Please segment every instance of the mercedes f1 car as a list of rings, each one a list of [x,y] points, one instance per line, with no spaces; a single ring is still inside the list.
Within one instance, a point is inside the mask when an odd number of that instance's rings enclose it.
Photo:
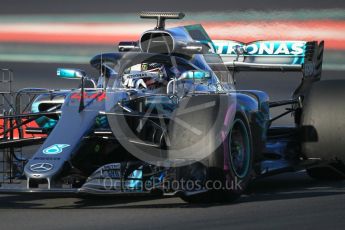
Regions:
[[[138,41],[119,42],[118,52],[99,54],[91,59],[90,65],[98,70],[100,76],[94,77],[81,70],[60,68],[56,71],[59,78],[80,79],[80,88],[66,90],[24,89],[12,94],[13,102],[1,117],[2,125],[0,146],[3,151],[3,174],[0,193],[70,193],[108,195],[176,195],[190,202],[231,201],[239,197],[253,179],[274,174],[305,169],[313,177],[321,179],[343,179],[345,175],[344,107],[341,99],[345,96],[345,81],[320,81],[321,75],[324,42],[311,41],[257,41],[246,43],[228,40],[212,41],[201,25],[193,25],[165,28],[166,19],[183,19],[184,13],[168,13],[142,12],[140,18],[157,19],[156,27],[143,33]],[[239,71],[293,71],[301,73],[302,80],[290,99],[279,101],[270,101],[267,93],[256,90],[236,90],[234,76]],[[295,127],[272,127],[272,122],[287,114],[293,114]],[[276,117],[271,117],[270,108],[284,106],[287,111]],[[31,145],[40,147],[31,155],[27,153]],[[5,102],[9,94],[2,93]]]

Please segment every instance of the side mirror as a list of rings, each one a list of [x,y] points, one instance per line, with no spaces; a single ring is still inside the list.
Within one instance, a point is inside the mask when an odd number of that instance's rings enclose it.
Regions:
[[[84,82],[86,78],[87,75],[85,71],[77,69],[58,68],[57,71],[57,76],[61,78],[68,79],[81,79],[81,88],[80,93],[81,95],[79,107],[79,112],[83,111],[85,107],[84,102]]]
[[[86,77],[87,75],[85,71],[77,69],[57,68],[57,76],[61,78],[70,79],[81,79]]]
[[[183,79],[200,80],[207,79],[211,78],[211,73],[207,71],[204,71],[194,70],[192,71],[187,71],[183,73],[182,74],[180,78],[178,79]]]

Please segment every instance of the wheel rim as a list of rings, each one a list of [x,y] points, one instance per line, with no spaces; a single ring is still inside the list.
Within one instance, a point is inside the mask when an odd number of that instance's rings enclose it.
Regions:
[[[232,168],[237,177],[241,179],[245,177],[248,173],[250,165],[251,151],[249,136],[246,126],[242,120],[236,119],[233,124],[229,139],[229,153],[230,157],[229,157]]]

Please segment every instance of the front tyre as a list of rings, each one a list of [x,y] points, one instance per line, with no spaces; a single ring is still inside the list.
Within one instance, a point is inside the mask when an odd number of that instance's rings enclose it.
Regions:
[[[227,146],[222,146],[227,148],[228,151],[223,151],[229,153],[224,156],[224,166],[229,166],[224,168],[225,181],[227,187],[222,193],[221,199],[225,201],[230,202],[240,197],[240,196],[245,190],[250,182],[252,178],[253,172],[253,162],[254,156],[252,142],[252,138],[250,130],[248,123],[244,117],[240,116],[236,116],[233,123],[232,128],[228,136],[227,141]]]
[[[213,162],[223,162],[222,166],[218,167],[208,167],[208,173],[207,192],[191,195],[183,195],[182,199],[188,202],[193,203],[225,202],[230,202],[235,200],[241,196],[241,195],[247,187],[252,178],[253,160],[254,159],[253,152],[251,132],[247,121],[243,117],[242,115],[236,115],[229,133],[223,141],[223,143],[214,153],[211,157]],[[216,184],[218,186],[211,187]],[[220,183],[223,186],[219,186]]]

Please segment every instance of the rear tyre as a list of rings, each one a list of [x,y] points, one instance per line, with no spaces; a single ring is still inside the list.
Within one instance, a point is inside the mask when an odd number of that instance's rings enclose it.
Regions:
[[[186,195],[181,198],[187,202],[194,203],[227,202],[231,202],[240,197],[248,185],[252,177],[253,159],[254,159],[253,155],[252,140],[249,126],[246,120],[241,116],[236,116],[233,122],[231,130],[221,146],[216,150],[212,157],[211,161],[216,162],[222,162],[222,167],[208,167],[208,185],[214,186],[206,192],[188,196]]]
[[[335,180],[344,179],[344,175],[345,149],[345,108],[344,104],[345,92],[345,80],[326,80],[313,83],[313,84],[303,101],[303,106],[301,118],[301,122],[302,138],[301,142],[302,152],[306,159],[318,159],[324,162],[329,162],[329,165],[308,169],[306,170],[310,176],[317,179],[328,180]]]

